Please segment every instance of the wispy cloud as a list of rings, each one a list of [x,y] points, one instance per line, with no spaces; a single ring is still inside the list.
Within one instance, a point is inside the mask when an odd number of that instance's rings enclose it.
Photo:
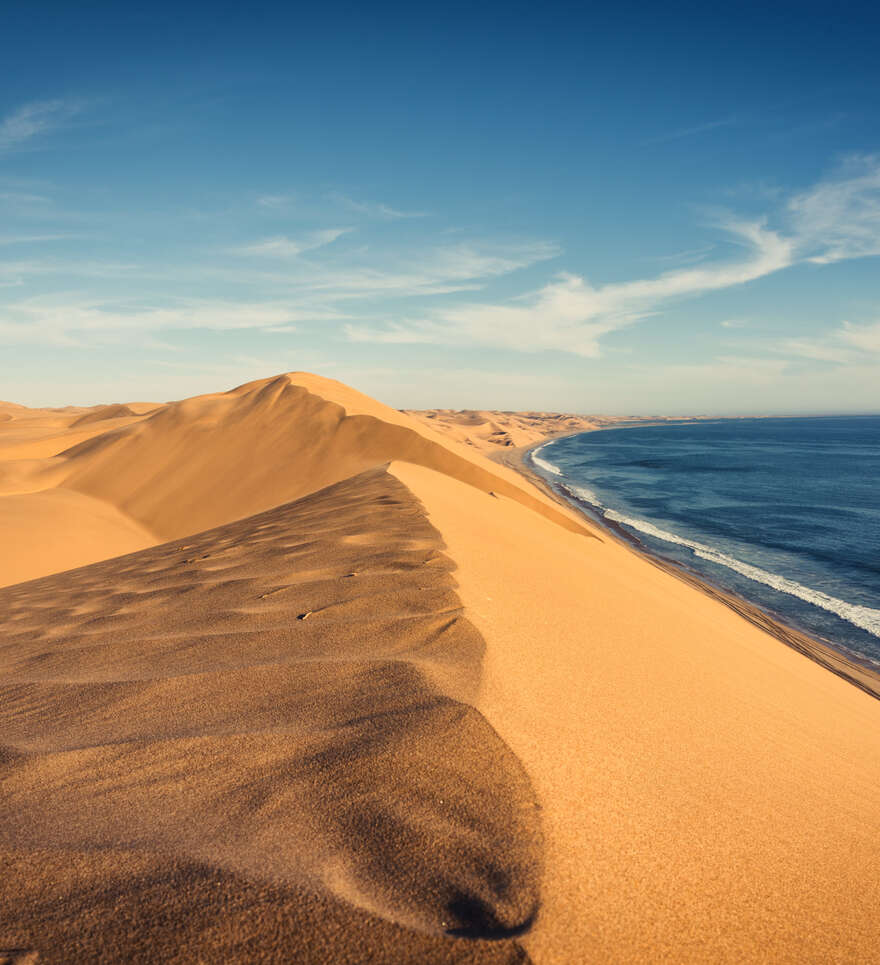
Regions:
[[[116,291],[128,290],[126,298],[67,292],[60,294],[37,294],[0,304],[0,341],[64,344],[92,339],[141,339],[149,332],[194,329],[212,330],[253,329],[286,334],[302,323],[331,324],[336,331],[342,323],[372,315],[390,299],[422,298],[479,290],[492,280],[560,254],[558,247],[546,242],[519,243],[477,242],[430,246],[419,251],[374,251],[369,248],[343,249],[335,254],[325,247],[340,233],[337,228],[298,239],[269,239],[232,253],[259,256],[260,267],[239,266],[240,256],[230,265],[214,264],[152,265],[106,262],[73,262],[62,258],[0,261],[0,287],[21,289],[25,281],[53,278],[53,283],[94,278]],[[169,287],[202,286],[208,281],[256,293],[252,299],[169,298]],[[153,295],[142,293],[151,286]]]
[[[0,282],[6,307],[0,307],[0,334],[7,340],[67,338],[110,338],[162,330],[251,328],[279,332],[321,321],[331,333],[356,342],[493,346],[524,352],[554,351],[596,358],[609,335],[651,317],[656,318],[681,301],[743,285],[808,261],[819,265],[880,252],[880,158],[857,158],[820,183],[770,207],[765,217],[746,219],[728,213],[718,217],[710,244],[677,253],[651,273],[604,284],[557,262],[552,273],[536,276],[536,266],[564,254],[554,242],[475,238],[459,240],[439,232],[396,231],[384,226],[370,234],[370,225],[358,221],[358,242],[335,243],[353,228],[333,227],[261,238],[233,248],[212,246],[208,256],[165,260],[126,261],[121,247],[118,261],[78,258],[79,247],[59,254],[0,259]],[[795,337],[777,350],[793,358],[838,361],[853,357],[876,337],[863,326],[844,326],[836,336],[818,340]],[[10,221],[0,244],[63,240],[64,225]],[[168,293],[205,293],[223,293],[223,298],[172,298]],[[531,268],[529,289],[517,288],[516,272]],[[744,324],[737,317],[714,323],[733,330]],[[51,297],[35,293],[75,288],[77,293]],[[508,296],[488,295],[503,280]],[[325,203],[324,224],[333,213]],[[129,302],[118,305],[122,291]]]
[[[719,129],[734,126],[741,122],[737,116],[733,115],[723,118],[717,119],[692,126],[677,129],[661,133],[643,141],[643,145],[649,145],[665,143],[705,133]]]
[[[557,350],[592,358],[599,354],[599,338],[648,316],[666,301],[743,284],[792,264],[792,244],[762,224],[731,221],[725,227],[729,235],[750,249],[746,259],[666,272],[656,277],[594,287],[581,276],[565,273],[532,294],[505,304],[469,304],[410,321],[390,325],[380,329],[350,323],[345,331],[354,341],[465,343],[491,344],[523,351]]]
[[[860,326],[854,325],[845,321],[842,329],[838,331],[837,335],[842,341],[870,354],[880,355],[880,321],[872,324]]]
[[[746,258],[706,262],[665,272],[658,276],[593,287],[581,274],[563,273],[536,291],[501,304],[472,303],[393,322],[382,327],[350,322],[345,329],[350,340],[395,343],[486,344],[527,352],[554,350],[589,357],[598,357],[601,338],[666,309],[671,302],[748,283],[806,261],[823,264],[845,259],[880,254],[880,157],[852,158],[839,173],[792,198],[776,215],[781,227],[771,229],[768,217],[750,221],[728,216],[718,224],[732,242],[746,250]]]
[[[794,358],[840,365],[850,365],[872,361],[880,363],[880,321],[860,325],[845,321],[837,328],[816,336],[806,336],[776,340],[768,346],[772,352]]]
[[[368,217],[389,220],[427,217],[427,213],[422,211],[407,211],[395,208],[382,202],[359,201],[334,191],[328,197],[333,201],[353,211]]]
[[[772,351],[779,354],[800,359],[840,364],[847,364],[855,360],[854,353],[838,343],[832,338],[798,338],[782,339],[770,346]]]
[[[33,234],[29,235],[0,235],[0,246],[11,246],[25,244],[62,241],[82,239],[84,236],[80,235],[66,234]]]
[[[0,308],[0,343],[80,344],[84,338],[95,337],[104,341],[131,340],[132,335],[142,336],[154,332],[171,332],[197,329],[219,331],[254,329],[279,332],[294,332],[296,322],[339,320],[344,317],[330,310],[306,309],[282,302],[258,302],[211,299],[175,299],[164,305],[135,304],[126,305],[107,299],[90,298],[76,293],[62,293],[26,298]]]
[[[64,125],[86,105],[80,100],[65,98],[51,100],[36,101],[24,105],[5,117],[0,123],[0,156],[21,148],[35,139]]]
[[[43,195],[14,191],[0,191],[0,203],[7,205],[43,205],[51,203],[51,199]]]
[[[343,228],[320,229],[298,239],[281,236],[266,239],[262,241],[235,249],[236,253],[244,255],[285,259],[297,257],[304,252],[320,248],[330,244],[353,229],[345,227]]]
[[[266,194],[257,198],[256,204],[261,208],[274,209],[283,209],[289,207],[294,201],[293,195]]]
[[[480,290],[491,280],[555,257],[561,253],[557,245],[547,242],[521,243],[517,244],[464,242],[459,244],[434,246],[405,256],[384,254],[378,256],[381,267],[354,264],[332,265],[314,269],[302,283],[303,289],[326,292],[328,297],[336,299],[367,299],[381,297],[414,297]]]
[[[814,263],[825,264],[843,260],[880,254],[880,155],[868,156],[850,157],[835,176],[792,198],[787,206],[801,256]]]
[[[716,246],[710,244],[691,249],[688,249],[666,255],[659,255],[649,256],[643,260],[654,262],[663,262],[669,264],[685,264],[698,262],[703,260],[714,250]]]

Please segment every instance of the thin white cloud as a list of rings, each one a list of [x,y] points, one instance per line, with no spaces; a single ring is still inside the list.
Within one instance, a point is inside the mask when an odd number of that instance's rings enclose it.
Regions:
[[[24,105],[5,117],[0,123],[0,157],[22,147],[36,138],[62,126],[83,109],[84,103],[79,100],[59,98],[51,100],[36,101]]]
[[[854,156],[847,160],[835,176],[792,198],[787,206],[801,257],[814,263],[823,264],[880,254],[880,156]]]
[[[843,322],[843,327],[836,335],[843,341],[867,353],[880,355],[880,321],[872,324],[861,326],[854,325],[848,322]]]
[[[426,217],[428,212],[420,211],[408,211],[395,208],[382,202],[359,201],[336,192],[329,194],[330,199],[353,211],[368,217],[389,220],[405,219]]]
[[[471,304],[448,309],[430,316],[377,329],[355,323],[345,327],[350,340],[405,343],[428,342],[450,344],[475,343],[501,346],[525,352],[555,350],[588,357],[599,356],[599,338],[654,313],[665,301],[740,285],[792,264],[792,243],[760,223],[731,222],[725,226],[730,236],[748,247],[749,255],[746,259],[670,271],[653,278],[594,287],[578,275],[563,274],[534,293],[505,304]]]
[[[386,267],[358,266],[330,266],[314,271],[303,283],[303,289],[326,292],[328,297],[336,299],[374,299],[380,297],[420,297],[480,290],[489,281],[560,255],[560,249],[552,243],[542,242],[516,244],[480,243],[473,242],[434,247],[403,258],[378,255]]]
[[[51,203],[51,199],[43,195],[38,195],[30,193],[4,191],[0,193],[0,201],[5,204],[20,205],[27,205],[38,204],[42,205]]]
[[[0,308],[0,343],[77,344],[89,336],[111,341],[130,338],[134,332],[140,335],[160,331],[170,332],[196,329],[222,331],[256,329],[293,332],[295,322],[337,321],[345,317],[331,311],[311,310],[280,302],[245,302],[199,299],[180,299],[165,305],[120,305],[108,300],[93,299],[72,293],[26,298]]]
[[[777,342],[771,347],[773,351],[787,356],[808,360],[840,364],[847,364],[856,360],[853,352],[836,343],[836,339],[832,338],[799,338],[783,339]]]
[[[719,129],[737,125],[741,121],[735,116],[729,116],[696,125],[665,132],[645,140],[643,144],[648,145],[665,143],[705,133]]]
[[[748,283],[805,261],[826,264],[850,258],[880,255],[880,157],[859,157],[852,159],[832,177],[791,199],[781,213],[788,230],[769,228],[767,218],[752,222],[730,218],[721,225],[729,239],[749,252],[744,259],[708,262],[665,272],[654,277],[594,287],[582,276],[566,272],[536,291],[501,304],[470,303],[377,327],[362,323],[348,323],[345,334],[353,341],[396,343],[487,344],[525,352],[555,350],[588,357],[598,357],[601,338],[662,310],[671,302]],[[799,343],[801,358],[806,352],[823,353],[829,361],[843,357],[839,347],[809,347],[808,342]],[[730,319],[723,327],[735,327]]]
[[[262,241],[235,249],[235,253],[243,255],[256,256],[284,259],[295,258],[304,252],[320,248],[330,244],[353,229],[343,228],[322,229],[311,233],[299,239],[293,239],[283,236],[269,238]]]
[[[119,291],[121,285],[131,293],[123,299],[100,295],[101,283],[95,295],[73,292],[33,294],[0,305],[0,342],[41,344],[84,344],[90,341],[142,341],[152,333],[193,329],[214,330],[257,329],[278,334],[290,334],[303,323],[341,324],[356,317],[341,307],[362,301],[367,312],[376,299],[424,297],[478,289],[491,280],[559,254],[557,246],[542,242],[511,244],[474,243],[439,246],[409,255],[360,249],[333,254],[323,248],[340,233],[336,228],[300,239],[271,239],[252,247],[245,253],[276,262],[269,271],[234,265],[180,265],[158,266],[42,259],[0,262],[0,287],[21,289],[25,280],[38,281],[45,290],[46,279],[95,278]],[[169,298],[166,293],[171,283],[176,286],[203,285],[208,281],[237,286],[244,291],[259,289],[259,298],[217,299]],[[309,259],[293,257],[305,250],[313,253]],[[155,290],[152,298],[143,291],[151,287]]]
[[[404,253],[361,246],[335,252],[320,241],[329,241],[329,234],[323,238],[310,236],[304,239],[269,239],[243,249],[233,249],[233,254],[250,256],[245,264],[240,257],[232,264],[150,264],[74,261],[60,257],[0,262],[0,285],[52,278],[68,280],[88,277],[113,282],[124,278],[129,286],[155,290],[158,296],[171,284],[191,286],[220,283],[258,291],[262,300],[276,299],[322,316],[339,303],[434,296],[481,290],[490,280],[559,255],[559,247],[545,242],[511,244],[483,242],[437,245]],[[333,311],[334,317],[342,317],[340,311]]]
[[[689,249],[667,255],[661,255],[649,256],[644,260],[655,262],[675,263],[679,264],[692,263],[698,262],[704,260],[715,249],[715,245],[708,244],[697,248]]]
[[[258,197],[256,202],[259,207],[271,209],[281,209],[286,208],[295,201],[292,195],[274,195],[268,194]]]
[[[0,246],[10,246],[46,242],[51,242],[73,240],[80,240],[86,236],[81,235],[67,234],[57,234],[11,235],[0,235]]]
[[[845,320],[840,327],[818,336],[782,339],[774,342],[769,346],[773,352],[804,360],[823,362],[839,365],[853,365],[863,362],[880,361],[880,321],[862,325],[854,324]]]
[[[319,319],[341,327],[350,340],[360,342],[499,346],[524,352],[552,350],[596,358],[607,335],[667,310],[680,300],[743,285],[805,261],[825,263],[880,252],[880,216],[877,212],[880,160],[861,157],[760,220],[742,220],[730,216],[720,224],[728,243],[711,247],[729,254],[688,264],[672,261],[654,275],[606,284],[588,280],[582,273],[560,272],[516,296],[493,300],[480,293],[498,278],[514,285],[513,273],[559,256],[562,249],[549,242],[464,241],[442,245],[443,232],[407,246],[389,242],[390,231],[382,230],[380,248],[362,225],[364,244],[332,244],[351,228],[326,228],[301,235],[262,238],[240,248],[216,250],[212,259],[144,264],[76,260],[59,256],[0,261],[0,286],[7,301],[18,293],[94,284],[94,295],[34,296],[0,308],[1,335],[9,339],[82,338],[193,328],[282,330]],[[836,361],[852,357],[875,337],[866,325],[843,327],[832,341],[794,338],[783,351],[793,358]],[[21,226],[9,225],[7,239],[60,238],[59,225]],[[168,299],[167,291],[198,292],[222,292],[227,299]],[[106,293],[130,292],[131,304],[121,309]],[[702,258],[702,247],[672,257]],[[737,328],[738,318],[719,323],[725,328]]]

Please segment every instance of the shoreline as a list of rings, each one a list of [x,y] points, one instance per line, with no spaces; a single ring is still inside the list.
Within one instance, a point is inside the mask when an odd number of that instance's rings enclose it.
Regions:
[[[713,599],[723,604],[775,638],[876,699],[880,700],[880,674],[839,651],[827,642],[819,640],[804,631],[789,625],[775,615],[771,615],[757,605],[725,589],[718,587],[679,564],[652,553],[622,528],[608,521],[586,513],[572,501],[567,500],[534,471],[528,459],[530,453],[551,441],[585,433],[554,433],[537,443],[493,453],[491,459],[517,472],[559,504],[576,510],[604,536],[610,537],[623,544],[656,567],[674,576]]]

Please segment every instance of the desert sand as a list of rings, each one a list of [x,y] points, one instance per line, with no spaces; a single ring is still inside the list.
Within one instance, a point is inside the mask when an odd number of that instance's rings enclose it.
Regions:
[[[612,415],[583,415],[533,411],[467,410],[430,409],[426,410],[401,410],[407,415],[442,437],[470,447],[499,461],[510,462],[513,451],[523,452],[541,442],[562,436],[587,432],[629,424],[641,424],[700,420],[707,417],[690,415],[679,417],[659,415],[626,416]]]
[[[880,915],[880,702],[783,643],[727,606],[609,538],[514,471],[482,456],[479,446],[318,376],[296,373],[164,406],[122,404],[95,410],[0,410],[0,530],[3,540],[0,609],[0,959],[47,962],[864,962],[878,959]]]
[[[430,409],[426,410],[404,410],[405,413],[444,437],[474,448],[485,454],[509,447],[526,448],[546,439],[562,435],[591,431],[617,422],[613,417],[587,417],[578,415],[541,412],[507,412],[503,411]]]

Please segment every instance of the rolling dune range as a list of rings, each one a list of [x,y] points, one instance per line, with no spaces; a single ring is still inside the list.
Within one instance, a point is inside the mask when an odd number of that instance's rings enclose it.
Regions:
[[[128,404],[93,410],[32,410],[0,405],[0,531],[4,544],[0,596],[0,855],[0,947],[48,961],[725,961],[870,962],[880,946],[880,704],[685,583],[590,529],[586,522],[462,440],[318,376],[296,373],[168,405]]]

